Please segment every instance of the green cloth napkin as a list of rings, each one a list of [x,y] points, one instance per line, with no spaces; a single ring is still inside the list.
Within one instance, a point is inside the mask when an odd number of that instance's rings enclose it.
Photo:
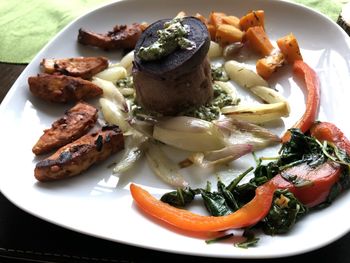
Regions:
[[[67,24],[72,20],[92,8],[112,1],[110,0],[10,0],[2,0],[0,3],[0,62],[13,63],[28,63],[49,40],[53,37]],[[349,0],[293,0],[296,2],[301,3],[314,8],[328,15],[334,20],[336,20],[341,9],[341,4]]]
[[[104,0],[0,0],[0,62],[13,63],[28,63],[40,51],[42,47],[62,29],[66,25],[75,18],[93,8],[112,1]]]
[[[341,11],[343,5],[349,1],[350,0],[291,0],[294,2],[299,3],[304,5],[315,9],[328,16],[333,20],[336,21]]]

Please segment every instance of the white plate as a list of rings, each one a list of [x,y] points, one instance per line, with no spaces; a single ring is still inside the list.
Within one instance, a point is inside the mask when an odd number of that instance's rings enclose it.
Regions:
[[[119,178],[111,175],[111,169],[107,168],[113,158],[93,168],[81,176],[68,180],[44,184],[36,182],[33,176],[33,169],[37,160],[31,152],[31,147],[41,134],[43,129],[50,126],[51,122],[62,114],[66,107],[43,102],[29,94],[26,78],[39,72],[39,63],[42,58],[96,55],[104,55],[115,61],[119,59],[121,54],[117,51],[108,53],[79,45],[76,41],[78,29],[81,27],[98,32],[106,32],[116,24],[146,21],[150,22],[166,17],[173,17],[179,10],[184,10],[189,14],[201,13],[207,16],[211,10],[221,11],[240,16],[253,9],[264,9],[266,13],[266,29],[272,41],[293,31],[298,38],[305,61],[317,71],[322,84],[322,100],[319,118],[336,123],[346,134],[350,135],[350,127],[347,121],[350,77],[350,41],[343,31],[334,23],[324,16],[309,9],[286,2],[261,0],[242,1],[224,0],[211,1],[207,0],[181,0],[165,2],[160,0],[150,1],[121,1],[98,9],[74,21],[52,40],[31,62],[13,86],[1,105],[0,112],[2,127],[0,131],[1,144],[0,153],[1,166],[0,185],[2,193],[16,205],[26,211],[48,221],[73,230],[114,241],[159,250],[186,254],[222,257],[251,258],[278,257],[296,254],[312,250],[330,243],[348,232],[350,228],[348,208],[350,204],[350,192],[345,193],[328,208],[309,215],[297,224],[289,234],[271,237],[262,236],[258,246],[247,250],[236,248],[228,243],[206,245],[202,237],[189,235],[160,224],[141,213],[133,204],[129,191],[129,182],[135,182],[142,185],[157,197],[170,188],[156,178],[144,163]],[[275,79],[276,87],[291,100],[292,116],[274,130],[281,133],[285,126],[289,127],[302,113],[305,107],[303,95],[292,76],[289,69],[285,68]],[[193,172],[191,183],[202,186],[209,177]],[[248,167],[251,157],[247,157],[231,165],[238,171]],[[225,181],[231,180],[227,174],[222,174]],[[273,149],[263,154],[272,153]]]

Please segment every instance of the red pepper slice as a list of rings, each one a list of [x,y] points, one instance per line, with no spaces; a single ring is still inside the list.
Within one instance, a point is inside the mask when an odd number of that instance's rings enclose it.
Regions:
[[[190,231],[205,232],[214,232],[237,228],[241,228],[256,224],[259,221],[267,214],[270,208],[275,188],[273,184],[268,183],[257,188],[255,197],[247,204],[237,211],[229,215],[216,217],[199,215],[186,210],[174,207],[155,198],[145,190],[131,183],[130,188],[132,196],[137,205],[147,213],[157,218],[181,229]]]
[[[212,232],[241,228],[254,225],[265,217],[270,209],[275,190],[280,189],[288,189],[295,194],[296,197],[309,207],[324,202],[332,186],[339,178],[341,170],[339,166],[334,163],[327,162],[314,169],[312,169],[305,164],[293,167],[285,171],[311,181],[311,184],[304,187],[297,188],[291,183],[287,181],[280,175],[275,176],[273,179],[257,188],[255,197],[240,209],[229,215],[217,217],[199,215],[186,210],[174,207],[155,198],[145,190],[131,183],[130,188],[133,199],[142,210],[147,213],[178,228],[189,231]]]
[[[312,125],[312,126],[310,130],[312,136],[316,138],[321,141],[328,141],[333,143],[339,148],[345,150],[348,155],[350,156],[350,142],[345,136],[341,130],[333,124],[328,122],[317,122]]]
[[[293,128],[299,128],[303,133],[309,130],[311,126],[314,122],[316,118],[319,106],[320,98],[320,92],[319,81],[316,72],[309,66],[301,60],[296,60],[293,65],[293,70],[294,74],[299,75],[304,78],[307,94],[306,109],[303,115],[293,126]],[[286,132],[282,138],[282,142],[287,142],[290,138],[290,133]]]

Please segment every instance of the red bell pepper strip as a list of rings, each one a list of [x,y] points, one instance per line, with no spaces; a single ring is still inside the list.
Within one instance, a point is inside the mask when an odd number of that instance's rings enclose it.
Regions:
[[[340,166],[332,162],[327,162],[314,169],[310,168],[305,163],[288,169],[284,172],[292,173],[306,180],[310,180],[311,184],[303,187],[296,187],[291,183],[287,181],[280,175],[275,176],[274,178],[257,188],[253,199],[241,208],[233,213],[229,215],[217,217],[199,215],[186,210],[174,207],[155,198],[145,190],[131,183],[130,188],[133,199],[142,210],[150,215],[178,228],[189,231],[209,232],[213,232],[246,227],[254,225],[265,217],[269,212],[272,202],[275,190],[280,189],[290,189],[301,202],[310,207],[321,203],[325,201],[333,184],[338,180],[341,172]]]
[[[350,156],[350,142],[345,136],[341,130],[333,124],[328,122],[317,122],[312,125],[312,126],[310,130],[312,136],[316,138],[321,141],[328,141],[333,143],[339,148],[345,150],[348,155]]]
[[[215,232],[230,229],[247,227],[255,224],[263,218],[264,218],[269,211],[275,189],[274,184],[267,183],[257,188],[255,197],[248,203],[240,209],[229,215],[216,217],[199,215],[186,210],[174,207],[155,198],[145,190],[131,183],[130,188],[132,196],[137,205],[147,213],[157,218],[181,229],[190,231],[205,232]]]
[[[319,106],[320,98],[320,92],[319,81],[316,72],[309,66],[301,60],[296,60],[293,65],[293,70],[294,74],[299,75],[304,78],[307,94],[306,109],[303,115],[293,126],[293,128],[299,128],[303,133],[310,129],[311,126],[314,122],[316,118]],[[289,141],[290,137],[290,133],[286,132],[282,138],[282,143]]]

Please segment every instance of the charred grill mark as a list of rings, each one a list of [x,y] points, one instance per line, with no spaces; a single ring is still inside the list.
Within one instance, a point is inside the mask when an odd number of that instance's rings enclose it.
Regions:
[[[68,70],[64,68],[60,68],[59,70],[58,68],[58,72],[64,75],[70,75],[69,71]]]
[[[45,130],[43,135],[39,139],[37,143],[33,146],[33,152],[37,155],[45,153],[51,151],[67,144],[84,135],[93,127],[97,120],[97,114],[98,110],[94,107],[88,104],[83,102],[78,102],[74,107],[67,111],[66,111],[64,116],[56,121],[52,124],[51,128]]]
[[[106,131],[111,130],[115,131],[117,133],[121,132],[120,128],[116,125],[106,125],[102,127],[102,131]]]
[[[78,34],[78,42],[84,45],[94,46],[105,50],[118,49],[133,49],[135,46],[137,41],[141,35],[142,31],[145,29],[145,25],[140,24],[134,23],[130,25],[116,25],[113,29],[113,31],[110,31],[105,34],[96,33],[80,28]]]
[[[95,141],[95,144],[97,151],[101,151],[103,146],[103,138],[100,134]]]
[[[97,57],[76,57],[72,58],[52,59],[44,59],[41,61],[41,65],[45,73],[54,74],[61,74],[69,76],[78,77],[85,79],[91,79],[93,75],[97,74],[108,67],[108,59],[104,57],[99,56]]]
[[[40,98],[48,101],[55,102],[63,103],[73,101],[78,101],[82,99],[86,99],[93,98],[102,94],[103,92],[101,88],[89,81],[80,78],[63,75],[40,74],[37,76],[29,77],[28,80],[29,88],[32,94]]]
[[[58,160],[61,164],[62,163],[69,161],[72,157],[72,153],[68,151],[64,151],[66,152],[62,152],[59,157]]]
[[[53,166],[57,166],[61,167],[61,166],[69,164],[77,155],[80,155],[85,153],[90,150],[93,146],[85,144],[81,145],[76,145],[69,149],[60,153],[57,159],[45,159],[41,161],[36,164],[36,168],[45,168]]]
[[[111,127],[105,127],[103,132],[102,128],[99,132],[92,134],[88,134],[73,142],[59,149],[58,151],[48,158],[37,163],[34,174],[38,181],[49,181],[61,179],[77,175],[86,170],[95,163],[107,159],[112,154],[119,151],[124,148],[124,138],[122,133],[116,125]]]

